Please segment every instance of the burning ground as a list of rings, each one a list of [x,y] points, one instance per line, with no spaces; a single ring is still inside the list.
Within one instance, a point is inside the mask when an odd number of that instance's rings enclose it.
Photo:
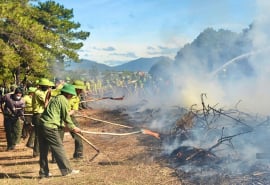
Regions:
[[[215,105],[209,105],[204,101],[207,100],[206,94],[201,94],[201,105],[194,105],[187,109],[179,107],[162,108],[154,110],[145,110],[143,113],[139,112],[133,114],[133,119],[139,122],[146,122],[151,123],[150,127],[161,133],[161,152],[155,155],[157,160],[165,163],[176,171],[181,182],[185,184],[269,184],[270,180],[268,176],[270,171],[269,164],[270,155],[268,143],[269,139],[269,117],[250,113],[242,112],[237,108],[241,102],[236,103],[233,109],[226,109],[217,104]]]

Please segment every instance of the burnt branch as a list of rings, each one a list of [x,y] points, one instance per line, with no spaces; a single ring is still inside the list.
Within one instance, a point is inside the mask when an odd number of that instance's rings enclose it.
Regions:
[[[221,144],[227,141],[228,142],[233,146],[232,141],[231,141],[234,137],[245,134],[252,132],[250,131],[242,132],[231,136],[227,136],[223,137],[224,126],[222,129],[222,133],[221,138],[217,141],[218,142],[207,150],[210,151],[217,147]]]

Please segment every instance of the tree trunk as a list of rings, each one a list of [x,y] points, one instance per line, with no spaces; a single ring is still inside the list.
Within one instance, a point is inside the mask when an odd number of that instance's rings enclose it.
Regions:
[[[14,77],[14,84],[17,84],[15,85],[20,86],[20,67],[17,67],[14,71],[14,75],[13,73]]]

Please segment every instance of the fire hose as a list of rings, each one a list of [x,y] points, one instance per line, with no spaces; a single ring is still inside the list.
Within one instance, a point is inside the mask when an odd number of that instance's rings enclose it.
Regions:
[[[156,138],[160,139],[160,137],[159,133],[154,132],[147,129],[140,129],[140,131],[138,131],[127,133],[112,133],[96,132],[97,133],[93,132],[92,133],[88,132],[88,133],[93,134],[114,135],[128,135],[140,133],[147,134],[145,135],[150,135]],[[95,118],[87,116],[79,115],[75,115],[75,117],[80,117],[87,118],[93,120],[102,122],[118,126],[128,128],[133,128],[135,127],[128,126],[121,124],[116,123],[108,121]],[[83,132],[87,133],[86,131]]]
[[[89,134],[102,135],[108,135],[119,136],[123,136],[135,134],[142,133],[142,131],[137,131],[125,133],[117,133],[103,132],[99,132],[85,131],[83,130],[80,132]]]
[[[160,137],[158,133],[145,129],[141,129],[140,131],[136,131],[127,133],[115,133],[99,132],[94,132],[86,131],[82,130],[81,133],[93,134],[104,135],[108,135],[123,136],[135,134],[141,133],[150,135],[159,139],[160,139]],[[78,136],[85,142],[89,145],[97,152],[89,161],[91,161],[95,159],[100,153],[100,150],[93,144],[87,139],[82,135],[79,133],[74,133]],[[109,157],[106,154],[104,155],[107,157]]]

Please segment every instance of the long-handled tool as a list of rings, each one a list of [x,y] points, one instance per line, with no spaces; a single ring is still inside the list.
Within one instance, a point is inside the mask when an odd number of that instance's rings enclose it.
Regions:
[[[113,100],[123,100],[124,98],[124,96],[120,96],[122,97],[105,97],[94,99],[84,100],[79,102],[79,103],[94,102],[96,101],[108,99]]]
[[[93,160],[99,155],[100,151],[98,148],[87,139],[82,135],[78,133],[73,132],[78,136],[84,141],[88,144],[97,152],[89,161],[92,161]]]
[[[134,128],[130,126],[129,126],[116,123],[108,121],[95,118],[89,116],[79,115],[75,115],[75,117],[81,117],[91,119],[91,120],[98,121],[110,124],[122,127],[129,128]]]

